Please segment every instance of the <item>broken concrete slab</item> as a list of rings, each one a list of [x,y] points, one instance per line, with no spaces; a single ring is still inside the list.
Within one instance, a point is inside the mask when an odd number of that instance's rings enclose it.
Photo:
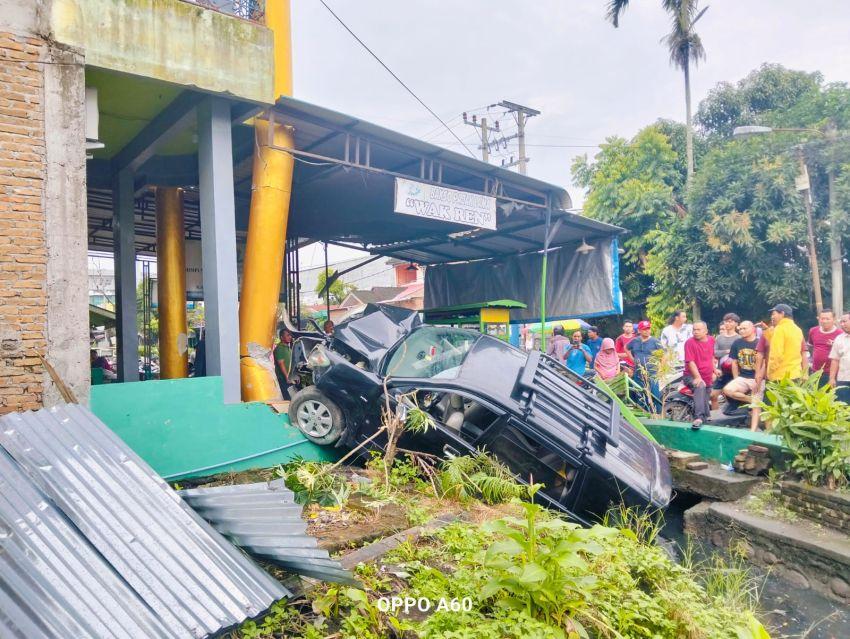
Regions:
[[[685,469],[688,463],[694,462],[700,460],[700,454],[688,452],[684,451],[676,450],[668,453],[668,459],[672,469]]]
[[[747,495],[762,482],[761,478],[730,471],[720,465],[707,465],[703,468],[672,468],[673,485],[676,492],[686,492],[696,494],[709,499],[719,501],[735,501]]]

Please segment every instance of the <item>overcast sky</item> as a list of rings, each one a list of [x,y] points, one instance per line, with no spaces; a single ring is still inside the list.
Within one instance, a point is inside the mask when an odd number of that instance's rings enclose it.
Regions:
[[[566,187],[578,207],[584,198],[571,182],[569,167],[575,155],[596,153],[592,147],[612,135],[630,136],[659,117],[684,121],[683,74],[670,66],[667,50],[659,41],[669,30],[669,20],[657,0],[632,0],[617,30],[604,20],[605,0],[442,0],[325,0],[344,21],[478,154],[474,128],[462,125],[461,112],[486,114],[485,106],[505,99],[538,109],[543,113],[528,122],[529,175]],[[695,106],[720,81],[737,81],[764,62],[779,63],[789,68],[822,72],[827,81],[850,81],[850,2],[843,0],[705,0],[700,4],[710,8],[697,26],[708,55],[691,76]],[[318,0],[292,0],[295,96],[455,150],[465,151],[453,137],[426,111],[336,22]],[[511,130],[510,119],[494,108],[488,118],[500,117],[503,127]],[[506,153],[517,155],[515,146]]]

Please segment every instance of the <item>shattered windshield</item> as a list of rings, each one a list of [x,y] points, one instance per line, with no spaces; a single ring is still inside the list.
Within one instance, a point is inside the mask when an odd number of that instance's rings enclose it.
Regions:
[[[449,379],[457,377],[464,359],[473,345],[482,335],[472,331],[450,328],[427,326],[415,331],[399,345],[391,357],[387,366],[385,376],[390,377],[438,378]]]

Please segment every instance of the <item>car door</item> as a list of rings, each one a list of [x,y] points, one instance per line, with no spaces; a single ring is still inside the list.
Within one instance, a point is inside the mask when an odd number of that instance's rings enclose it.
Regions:
[[[479,446],[504,463],[523,481],[531,483],[540,483],[544,485],[537,495],[540,500],[548,505],[572,512],[572,508],[581,491],[585,473],[585,465],[577,458],[569,454],[554,443],[531,431],[526,424],[513,416],[496,425],[478,442]]]
[[[388,382],[388,391],[392,395],[396,395],[417,392],[421,398],[430,393],[444,395],[453,395],[462,399],[468,412],[471,406],[480,416],[482,412],[489,415],[474,425],[467,421],[462,423],[460,428],[450,426],[443,421],[440,414],[432,415],[434,422],[434,428],[422,433],[405,433],[400,443],[401,448],[428,453],[442,458],[448,455],[456,456],[469,454],[477,450],[479,441],[488,432],[507,418],[504,410],[467,391],[430,384],[422,384],[423,380],[404,380],[396,379]]]

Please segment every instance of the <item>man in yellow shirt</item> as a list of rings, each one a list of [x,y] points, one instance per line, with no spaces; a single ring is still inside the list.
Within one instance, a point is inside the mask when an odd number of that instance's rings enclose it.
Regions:
[[[774,328],[773,333],[769,340],[769,354],[766,375],[767,380],[774,381],[786,378],[797,379],[803,376],[803,360],[801,350],[801,344],[804,340],[802,330],[795,324],[793,320],[791,307],[785,304],[777,304],[771,311],[771,318]]]

